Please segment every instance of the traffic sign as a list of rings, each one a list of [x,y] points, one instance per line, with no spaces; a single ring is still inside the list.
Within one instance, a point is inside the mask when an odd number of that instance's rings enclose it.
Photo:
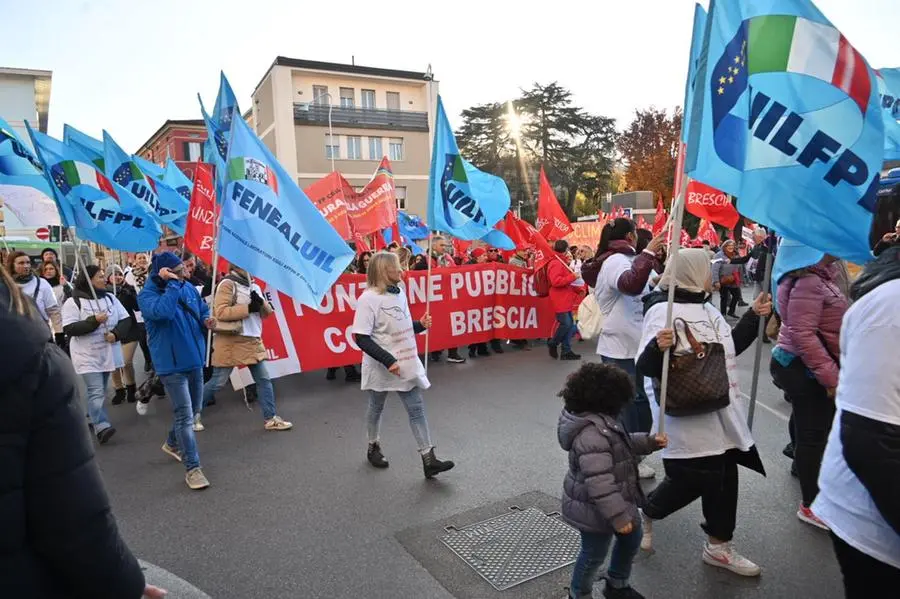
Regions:
[[[48,241],[50,237],[50,232],[49,228],[45,227],[40,227],[35,232],[35,237],[42,241]]]

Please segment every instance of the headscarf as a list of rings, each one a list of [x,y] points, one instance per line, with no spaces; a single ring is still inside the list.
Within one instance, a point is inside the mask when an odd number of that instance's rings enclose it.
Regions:
[[[705,292],[711,275],[711,268],[709,258],[706,250],[696,248],[680,249],[676,256],[669,258],[658,286],[663,289],[668,289],[673,279],[672,274],[673,269],[677,267],[674,279],[676,289],[697,293]]]

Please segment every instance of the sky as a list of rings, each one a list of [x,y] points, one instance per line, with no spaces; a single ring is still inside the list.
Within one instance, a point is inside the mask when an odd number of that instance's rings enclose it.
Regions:
[[[61,136],[64,122],[98,138],[104,128],[128,151],[134,152],[168,119],[201,118],[196,96],[199,91],[209,107],[214,102],[220,69],[228,76],[243,110],[249,109],[251,93],[276,56],[345,63],[387,68],[423,71],[431,64],[453,127],[459,126],[459,112],[474,104],[508,100],[533,83],[557,81],[572,91],[576,103],[594,113],[615,118],[621,130],[637,110],[652,106],[671,109],[683,102],[694,2],[690,0],[556,0],[552,2],[514,2],[507,0],[456,0],[452,2],[336,0],[0,0],[3,34],[0,38],[0,66],[53,70],[49,118],[51,135]],[[817,5],[874,67],[900,66],[895,15],[897,0],[817,0]]]

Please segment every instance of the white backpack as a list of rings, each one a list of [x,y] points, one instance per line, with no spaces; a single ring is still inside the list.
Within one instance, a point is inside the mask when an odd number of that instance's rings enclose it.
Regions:
[[[589,340],[598,337],[602,330],[604,320],[604,316],[593,292],[589,292],[581,303],[578,309],[578,329],[582,339]]]

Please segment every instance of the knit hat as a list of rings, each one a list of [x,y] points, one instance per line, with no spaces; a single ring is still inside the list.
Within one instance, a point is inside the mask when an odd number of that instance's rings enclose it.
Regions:
[[[470,253],[470,255],[472,259],[476,259],[486,254],[487,252],[484,247],[480,247],[473,249]]]
[[[166,268],[173,270],[182,264],[181,259],[176,254],[167,251],[154,255],[151,264],[151,274],[156,275],[162,268]]]

